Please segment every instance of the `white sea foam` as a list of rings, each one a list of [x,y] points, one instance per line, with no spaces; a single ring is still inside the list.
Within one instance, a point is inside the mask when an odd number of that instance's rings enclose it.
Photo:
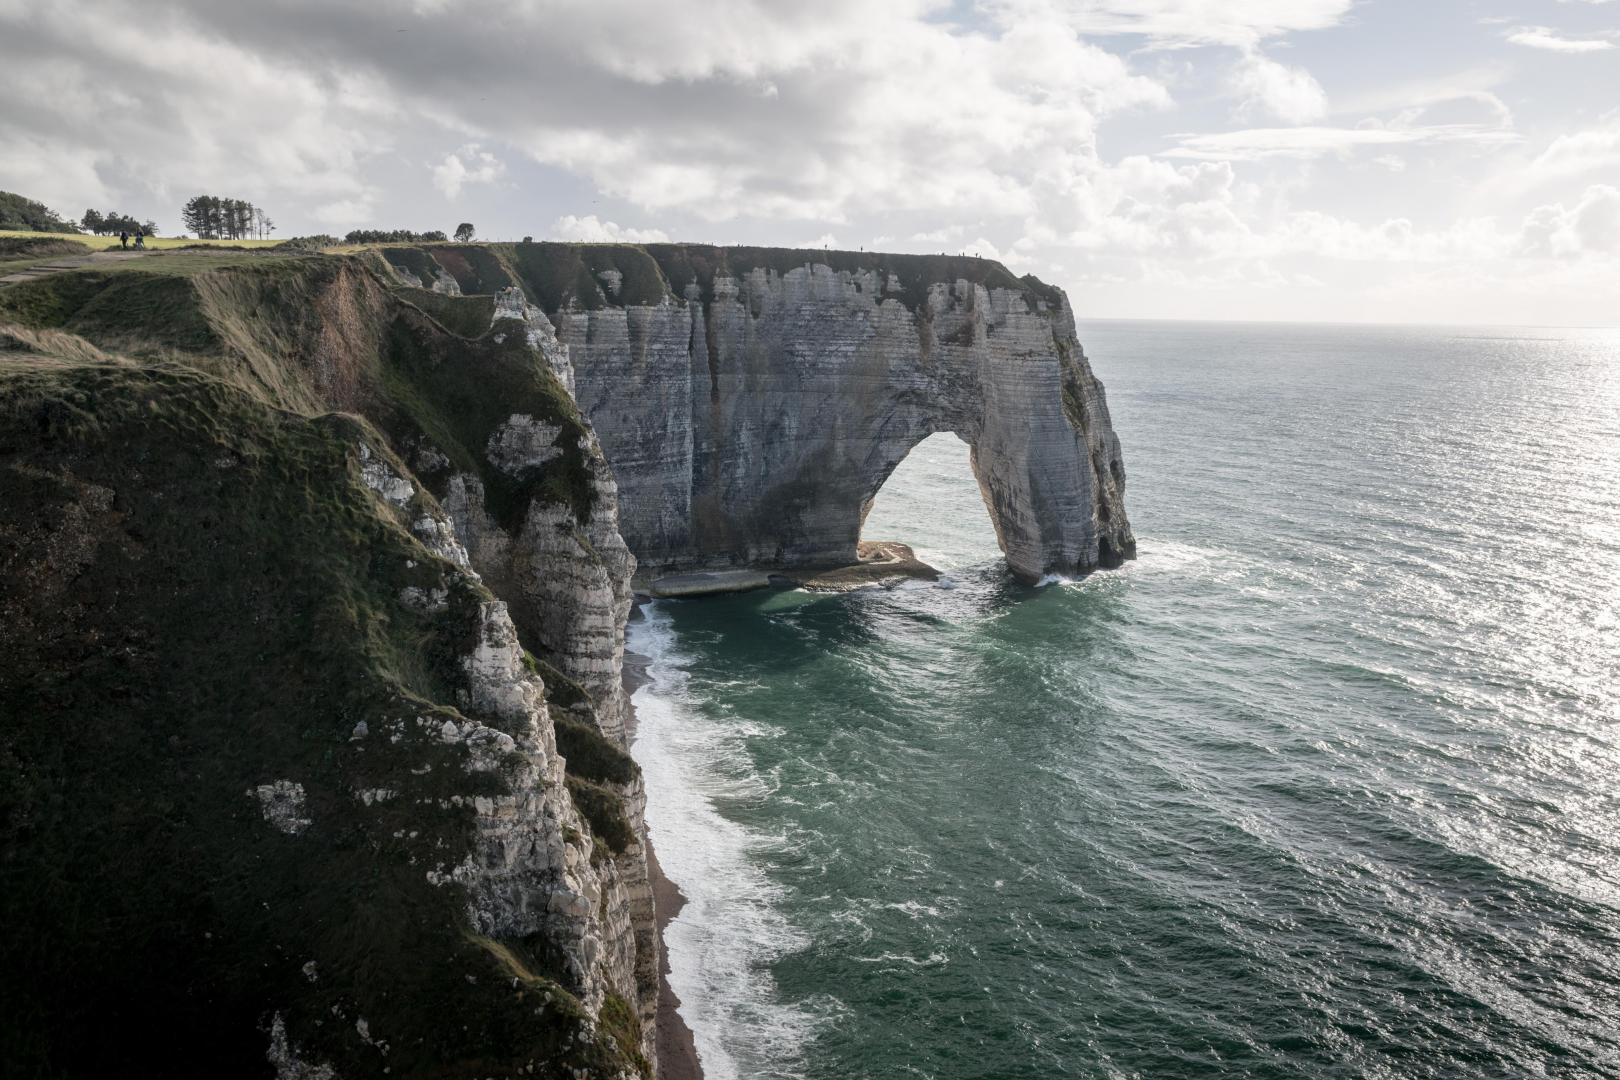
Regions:
[[[649,658],[648,682],[633,695],[639,723],[632,751],[646,778],[648,830],[665,873],[683,891],[688,903],[665,931],[671,985],[681,1002],[679,1012],[691,1029],[707,1080],[793,1076],[817,1021],[807,1010],[781,1001],[769,969],[772,960],[807,946],[809,940],[782,916],[780,890],[769,882],[759,864],[759,856],[782,842],[730,820],[717,810],[717,802],[758,799],[768,792],[771,782],[756,773],[740,742],[746,723],[714,719],[695,706],[668,614],[655,603],[644,608],[646,619],[629,624],[629,648]]]

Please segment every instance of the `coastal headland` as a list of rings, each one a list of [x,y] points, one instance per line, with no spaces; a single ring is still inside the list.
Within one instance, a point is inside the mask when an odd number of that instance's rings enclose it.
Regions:
[[[22,256],[0,291],[0,539],[5,543],[0,699],[6,700],[6,923],[5,978],[35,992],[4,1021],[6,1043],[24,1071],[161,1073],[183,1029],[191,1066],[234,1075],[271,1063],[279,1077],[695,1076],[697,1056],[663,974],[659,936],[681,903],[646,842],[645,787],[629,750],[636,671],[623,646],[637,582],[767,584],[838,590],[931,576],[904,544],[863,542],[860,527],[877,489],[914,444],[938,430],[963,436],[1011,571],[1024,580],[1115,565],[1133,553],[1120,449],[1062,292],[987,260],[780,249],[523,243],[156,251],[135,257]]]

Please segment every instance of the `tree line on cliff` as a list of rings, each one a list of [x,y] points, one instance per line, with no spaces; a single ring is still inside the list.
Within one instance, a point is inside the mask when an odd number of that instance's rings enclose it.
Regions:
[[[52,233],[90,233],[99,236],[141,232],[155,236],[160,232],[155,220],[142,220],[115,209],[103,210],[87,209],[77,221],[67,220],[40,202],[15,193],[0,191],[0,229]],[[236,240],[252,238],[267,239],[277,226],[265,210],[244,199],[203,194],[190,198],[180,210],[184,230],[200,239]],[[343,236],[344,244],[446,242],[450,237],[442,230],[417,231],[405,229],[353,229]],[[462,222],[455,231],[455,238],[463,243],[472,240],[476,231],[471,223]]]
[[[243,199],[203,194],[193,197],[184,204],[180,213],[184,227],[201,239],[240,239],[251,238],[266,239],[277,226],[264,210]]]

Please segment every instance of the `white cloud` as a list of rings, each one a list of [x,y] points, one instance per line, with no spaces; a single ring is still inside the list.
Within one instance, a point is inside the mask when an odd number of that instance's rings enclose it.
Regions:
[[[1574,54],[1606,51],[1616,48],[1613,41],[1602,39],[1564,37],[1552,28],[1535,26],[1519,28],[1508,34],[1505,39],[1510,43],[1538,49]]]
[[[275,62],[258,50],[221,39],[164,10],[136,11],[118,5],[92,6],[66,1],[49,5],[22,5],[0,12],[0,114],[0,187],[35,191],[48,201],[79,208],[116,201],[123,210],[172,222],[183,199],[203,191],[248,199],[276,211],[279,199],[362,199],[371,190],[360,174],[362,161],[389,146],[386,124],[390,97],[365,73],[319,76]],[[127,48],[128,41],[154,42],[154,47]]]
[[[1547,149],[1530,163],[1527,175],[1537,181],[1573,177],[1601,169],[1620,170],[1620,117],[1599,127],[1559,136],[1548,145]]]
[[[838,0],[803,6],[771,0],[703,0],[690,17],[674,18],[654,0],[518,0],[493,23],[469,0],[274,0],[253,4],[176,0],[59,0],[0,3],[0,187],[21,190],[71,214],[90,204],[157,216],[202,189],[253,198],[293,230],[436,224],[424,219],[521,177],[524,198],[495,200],[472,216],[514,236],[600,195],[614,216],[557,216],[550,235],[603,242],[660,242],[670,233],[754,243],[874,244],[918,251],[978,251],[1086,288],[1133,288],[1160,314],[1363,315],[1372,286],[1414,273],[1438,289],[1454,266],[1519,282],[1527,265],[1589,284],[1612,262],[1609,195],[1584,186],[1620,175],[1620,116],[1590,119],[1599,84],[1558,81],[1502,37],[1532,30],[1525,15],[1482,32],[1459,4],[1423,15],[1424,35],[1456,18],[1456,40],[1413,39],[1413,49],[1387,47],[1409,17],[1399,5],[1333,0]],[[1564,29],[1551,38],[1620,43],[1593,30]],[[1324,298],[1296,314],[1284,306],[1292,289]],[[1274,297],[1269,308],[1242,305],[1249,291]],[[1603,77],[1605,58],[1579,66]]]
[[[1179,45],[1216,44],[1251,46],[1262,40],[1290,32],[1327,29],[1342,22],[1352,9],[1354,0],[990,0],[985,6],[1009,22],[1034,15],[1059,18],[1077,31],[1088,34],[1136,34]]]
[[[547,231],[550,237],[557,240],[597,243],[649,243],[668,242],[669,238],[662,230],[623,227],[611,221],[602,221],[595,215],[580,216],[566,215],[556,219]]]
[[[449,199],[455,200],[465,185],[494,182],[505,174],[505,166],[495,155],[483,150],[477,144],[469,144],[458,151],[447,155],[442,162],[432,168],[432,184]]]
[[[1240,101],[1240,115],[1261,111],[1287,123],[1302,124],[1322,118],[1328,111],[1327,95],[1318,81],[1302,67],[1291,67],[1270,59],[1254,51],[1247,51],[1233,68],[1229,81],[1231,91]]]
[[[1164,156],[1200,160],[1260,160],[1270,158],[1310,159],[1332,155],[1344,156],[1360,148],[1397,146],[1427,143],[1474,143],[1489,146],[1518,142],[1520,137],[1514,133],[1472,124],[1448,124],[1413,127],[1390,127],[1371,125],[1353,128],[1318,126],[1252,129],[1204,135],[1183,135],[1178,145]]]
[[[1030,212],[1043,172],[1072,158],[1094,159],[1097,119],[1138,106],[1162,107],[1170,100],[1160,83],[1134,74],[1122,59],[1082,41],[1063,25],[1028,21],[994,36],[923,22],[902,22],[886,4],[834,27],[805,27],[806,55],[792,54],[768,71],[778,96],[768,99],[742,90],[743,69],[709,83],[666,82],[650,93],[631,87],[603,93],[627,91],[636,122],[575,125],[566,113],[520,114],[532,133],[515,136],[537,160],[578,172],[606,193],[655,211],[683,210],[713,222],[747,215],[781,220],[811,219],[837,225],[859,212],[924,212],[954,217],[992,207],[1015,213]],[[746,72],[764,73],[765,58],[751,53]]]
[[[1574,206],[1566,208],[1562,203],[1540,206],[1528,215],[1523,230],[1521,249],[1524,254],[1570,258],[1588,255],[1620,255],[1620,189],[1607,185],[1594,185],[1587,188],[1580,200]]]

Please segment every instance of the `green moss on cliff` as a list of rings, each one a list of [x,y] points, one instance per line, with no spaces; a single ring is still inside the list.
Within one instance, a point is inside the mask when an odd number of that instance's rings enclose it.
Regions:
[[[482,245],[435,245],[427,250],[437,262],[452,274],[464,294],[491,294],[518,283],[505,260],[506,246]]]
[[[509,254],[531,298],[549,314],[573,305],[591,311],[607,306],[655,305],[667,298],[670,289],[657,264],[645,248],[634,245],[545,243],[515,245]],[[618,275],[617,289],[611,287],[612,275]]]
[[[470,343],[444,334],[420,312],[406,307],[387,324],[386,361],[380,373],[385,397],[381,424],[402,441],[419,432],[448,457],[456,469],[479,476],[485,488],[487,506],[501,528],[516,530],[532,499],[567,503],[580,521],[589,522],[595,500],[594,476],[580,445],[587,427],[567,391],[526,344],[520,327]],[[491,437],[512,415],[526,415],[562,428],[554,444],[564,451],[561,457],[514,475],[489,463],[487,449]]]
[[[458,661],[471,641],[483,590],[422,549],[360,479],[360,444],[387,458],[377,432],[357,417],[294,415],[206,373],[167,363],[137,367],[8,358],[0,384],[0,724],[0,979],[29,989],[0,1013],[8,1070],[20,1075],[263,1075],[275,1018],[301,1056],[350,1076],[466,1077],[576,1069],[607,1076],[630,1062],[615,1040],[592,1038],[580,1009],[530,942],[491,942],[472,932],[460,886],[431,884],[427,871],[455,867],[471,853],[472,816],[458,797],[502,791],[498,775],[466,771],[464,750],[438,736],[463,680]],[[259,790],[278,783],[303,792],[276,825]],[[447,590],[442,612],[409,602],[406,588]]]
[[[395,247],[391,246],[378,249],[383,258],[393,267],[409,274],[419,280],[424,287],[431,287],[437,278],[440,267],[427,250],[419,247]]]
[[[608,995],[601,1011],[600,1021],[603,1028],[617,1044],[621,1050],[634,1064],[638,1073],[646,1080],[652,1080],[653,1074],[652,1066],[640,1052],[638,1037],[640,1026],[634,1010],[627,1001],[615,994]]]
[[[514,984],[509,963],[468,931],[460,887],[429,885],[426,870],[458,865],[470,844],[471,813],[449,799],[499,792],[497,779],[469,776],[436,731],[451,718],[481,593],[424,552],[403,527],[428,495],[403,512],[386,509],[357,479],[359,445],[403,476],[432,449],[483,480],[496,516],[514,526],[532,497],[565,502],[587,519],[595,497],[578,412],[557,379],[509,327],[501,342],[488,333],[492,299],[390,291],[360,257],[160,256],[0,289],[0,314],[29,328],[0,334],[0,623],[0,834],[4,924],[30,929],[6,941],[2,977],[39,983],[37,1000],[1,1019],[9,1064],[25,1074],[174,1076],[174,1048],[185,1049],[185,1073],[233,1075],[263,1071],[274,1013],[301,1054],[349,1076],[380,1072],[381,1051],[357,1035],[363,1017],[395,1076],[478,1076],[576,1068],[607,1076],[627,1064],[614,1043],[592,1038],[543,937],[496,944],[527,973]],[[561,457],[512,477],[489,464],[489,437],[515,412],[559,424]],[[310,827],[293,837],[265,822],[255,790],[281,779],[302,784]],[[592,804],[608,836],[624,817],[615,799]],[[446,610],[404,601],[410,588],[420,597],[446,589]],[[582,690],[546,676],[561,699]]]
[[[158,255],[112,268],[76,271],[0,289],[0,318],[34,329],[61,329],[135,357],[180,359],[254,393],[268,403],[308,414],[336,408],[370,416],[402,447],[425,435],[460,470],[480,476],[491,507],[503,527],[515,527],[532,497],[566,503],[584,523],[594,510],[594,484],[588,461],[579,446],[585,425],[565,388],[511,327],[502,336],[488,333],[493,304],[489,296],[455,298],[409,289],[401,303],[357,260],[346,256]],[[490,467],[486,452],[490,436],[513,414],[525,414],[562,427],[559,458],[515,476]]]
[[[130,346],[198,352],[218,347],[220,341],[192,303],[187,302],[189,287],[182,278],[168,274],[134,273],[96,269],[53,275],[0,290],[0,320],[15,322],[31,328],[56,328],[106,340],[115,338]]]
[[[608,788],[571,774],[567,779],[567,785],[576,807],[589,824],[594,837],[614,853],[623,853],[635,838],[625,814],[622,799]]]
[[[492,293],[510,284],[521,284],[529,297],[549,314],[572,306],[587,310],[659,303],[667,298],[684,299],[687,286],[696,285],[703,303],[712,302],[716,276],[741,277],[758,268],[781,275],[819,263],[841,272],[879,274],[884,298],[895,298],[915,312],[924,308],[930,286],[963,280],[992,289],[1006,289],[1026,295],[1032,308],[1044,303],[1052,312],[1062,307],[1062,292],[1031,275],[1016,276],[999,261],[968,256],[896,254],[876,252],[685,244],[597,244],[544,242],[523,244],[449,245],[381,249],[388,260],[423,277],[421,267],[442,265],[454,275],[465,293]],[[603,274],[618,274],[619,284],[616,292]]]
[[[698,285],[705,303],[713,300],[713,283],[716,276],[741,276],[758,267],[780,274],[819,263],[844,273],[877,272],[885,281],[891,273],[900,281],[900,293],[887,292],[915,311],[924,305],[930,285],[965,280],[982,286],[1024,292],[1057,307],[1062,293],[1031,276],[1018,278],[998,261],[967,256],[918,255],[735,246],[727,247],[684,244],[652,244],[644,246],[678,296],[689,283]]]
[[[595,725],[575,717],[560,709],[552,709],[551,714],[559,750],[566,757],[569,773],[583,779],[602,784],[628,784],[634,780],[639,770],[630,756],[602,735]]]
[[[475,339],[489,332],[494,312],[493,294],[452,296],[427,290],[406,287],[399,290],[399,297],[430,315],[444,327],[460,337]]]

